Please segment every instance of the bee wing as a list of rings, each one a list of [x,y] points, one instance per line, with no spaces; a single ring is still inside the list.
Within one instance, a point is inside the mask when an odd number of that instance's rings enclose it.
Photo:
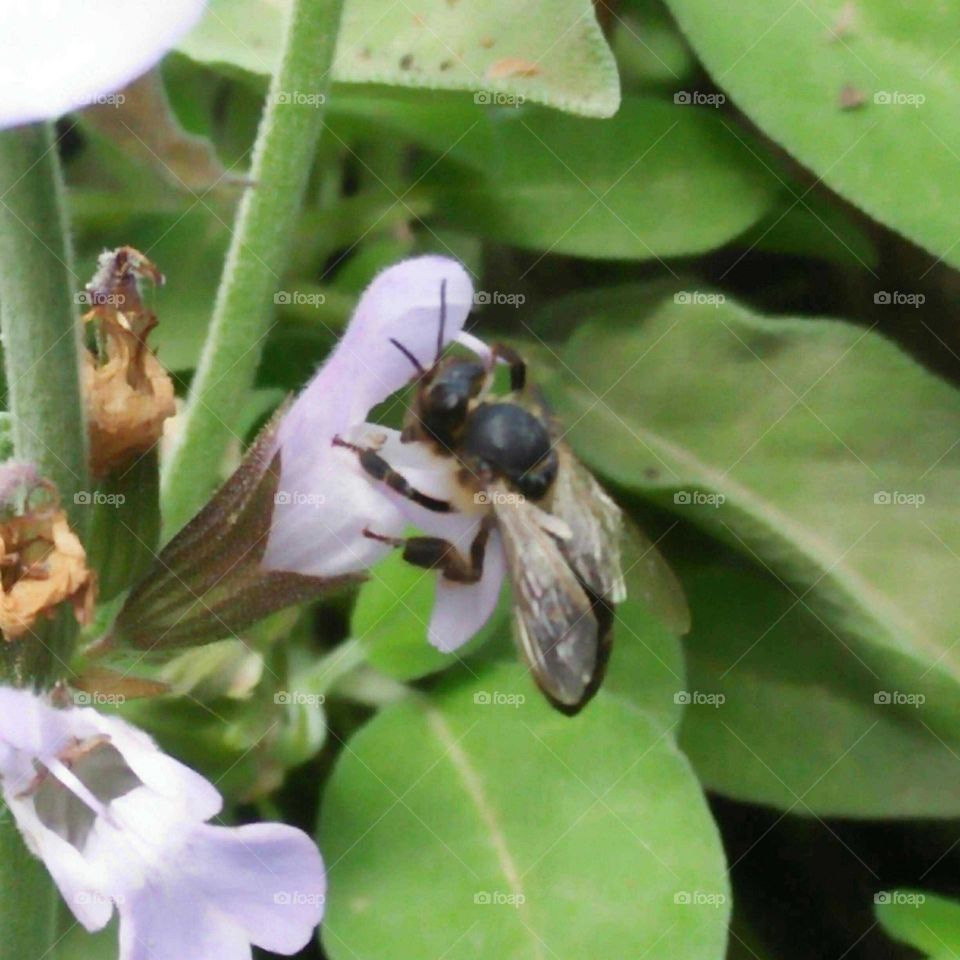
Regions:
[[[503,543],[513,590],[514,614],[518,645],[538,685],[551,702],[563,712],[573,714],[581,709],[597,689],[605,667],[606,657],[605,638],[594,612],[593,604],[561,552],[556,538],[541,526],[539,508],[524,502],[504,502],[505,497],[494,497],[494,507]]]
[[[623,572],[622,545],[626,535],[632,542],[631,554],[636,554],[637,560],[630,569],[638,571],[633,578],[647,607],[670,629],[681,636],[690,629],[689,611],[684,593],[676,576],[652,541],[632,523],[626,521],[620,509],[588,470],[577,459],[568,445],[556,438],[554,444],[559,460],[559,472],[554,487],[552,513],[568,525],[572,534],[570,540],[560,542],[561,549],[575,572],[593,593],[613,604],[623,602],[627,593]]]

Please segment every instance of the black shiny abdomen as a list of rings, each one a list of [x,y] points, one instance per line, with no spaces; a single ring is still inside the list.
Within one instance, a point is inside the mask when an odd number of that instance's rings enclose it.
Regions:
[[[509,481],[523,494],[534,500],[540,499],[547,493],[555,478],[557,470],[556,457],[547,428],[542,421],[520,406],[509,403],[482,403],[468,417],[461,444],[462,455],[484,465]]]

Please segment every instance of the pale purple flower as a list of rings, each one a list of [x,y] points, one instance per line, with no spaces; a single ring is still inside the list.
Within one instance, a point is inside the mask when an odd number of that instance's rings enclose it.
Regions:
[[[395,340],[426,369],[437,359],[442,285],[445,289],[446,311],[442,346],[457,340],[491,364],[493,360],[484,344],[461,330],[473,303],[473,285],[461,264],[446,257],[424,256],[399,263],[380,274],[365,291],[345,333],[333,353],[296,400],[279,427],[277,442],[281,457],[281,474],[268,545],[262,561],[266,568],[329,577],[366,569],[387,553],[391,547],[364,535],[365,529],[384,536],[399,537],[410,523],[429,535],[446,538],[467,553],[486,509],[456,481],[456,462],[421,443],[401,443],[399,432],[366,422],[371,409],[417,378],[412,360],[390,340]],[[482,578],[475,585],[458,584],[438,577],[435,602],[427,634],[431,643],[447,653],[461,646],[486,622],[496,605],[505,573],[505,558],[496,530],[488,543]],[[417,505],[368,476],[359,465],[356,454],[332,443],[335,435],[361,446],[372,446],[416,488],[431,497],[455,503],[455,513],[435,513]]]
[[[124,0],[5,0],[0,6],[0,128],[54,118],[71,110],[106,102],[127,84],[152,68],[200,18],[207,0]]]
[[[89,932],[104,928],[116,907],[120,918],[120,960],[249,960],[251,944],[288,956],[307,944],[323,912],[325,877],[320,854],[307,834],[287,825],[268,823],[229,828],[207,824],[223,806],[219,792],[203,777],[161,752],[148,736],[117,717],[107,717],[90,708],[57,709],[47,699],[28,691],[0,686],[0,783],[5,801],[31,850],[44,862],[74,916]]]

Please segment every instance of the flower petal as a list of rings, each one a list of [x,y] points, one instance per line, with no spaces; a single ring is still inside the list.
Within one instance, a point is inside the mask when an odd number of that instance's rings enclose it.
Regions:
[[[202,889],[194,882],[185,881],[180,877],[176,886],[149,884],[124,899],[118,906],[120,917],[119,944],[119,960],[229,960],[250,960],[252,951],[243,930],[230,917],[204,907]]]
[[[356,455],[341,448],[331,448],[325,456],[316,455],[310,463],[309,450],[292,447],[293,462],[288,470],[286,460],[281,459],[281,478],[275,501],[269,537],[261,564],[267,569],[293,572],[315,576],[334,576],[366,569],[384,556],[390,547],[362,535],[365,526],[390,537],[402,533],[404,522],[400,513],[370,482],[357,463]]]
[[[189,869],[202,883],[208,901],[242,928],[250,941],[261,948],[286,955],[297,952],[308,943],[323,914],[326,884],[322,859],[313,841],[303,831],[281,824],[263,823],[234,828],[203,826],[184,852],[190,859]]]
[[[65,112],[99,102],[154,66],[202,14],[206,0],[166,0],[162,3],[140,3],[119,10],[114,0],[38,0],[34,3],[18,2],[0,4],[0,35],[7,40],[0,63],[0,128],[57,117]]]
[[[347,330],[336,349],[289,409],[276,433],[282,465],[270,535],[262,563],[266,568],[320,576],[331,576],[367,568],[387,553],[384,545],[363,536],[364,526],[393,537],[403,529],[403,518],[361,470],[354,453],[334,446],[332,440],[363,424],[371,408],[407,384],[417,372],[409,359],[389,341],[396,339],[426,368],[435,358],[440,322],[440,289],[445,282],[447,308],[443,333],[444,346],[458,335],[472,305],[473,286],[461,264],[445,257],[425,256],[401,262],[378,275],[363,294]]]
[[[92,708],[71,711],[77,723],[83,721],[97,732],[109,737],[110,743],[119,751],[129,768],[144,785],[159,796],[175,803],[183,816],[202,821],[216,815],[222,808],[222,799],[218,791],[204,777],[161,751],[147,734],[118,717],[102,715]]]
[[[66,840],[41,822],[31,801],[19,798],[16,789],[10,789],[4,776],[4,799],[30,850],[43,861],[67,905],[79,922],[90,932],[102,929],[109,921],[113,908],[102,872],[90,864],[81,853]]]
[[[498,531],[492,531],[487,547],[482,576],[479,582],[467,585],[454,583],[441,577],[437,578],[436,596],[428,632],[429,641],[435,647],[445,653],[453,652],[472,638],[489,619],[497,605],[505,574],[505,561],[503,548]]]

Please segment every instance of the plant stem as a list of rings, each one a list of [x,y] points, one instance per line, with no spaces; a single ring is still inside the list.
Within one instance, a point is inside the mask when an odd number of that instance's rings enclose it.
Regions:
[[[56,484],[73,527],[83,539],[89,511],[74,499],[78,491],[88,489],[87,434],[80,376],[81,337],[73,293],[75,282],[67,234],[63,184],[52,125],[35,125],[0,132],[0,323],[15,457],[36,463],[42,476]],[[24,638],[0,643],[0,681],[48,686],[63,671],[77,634],[77,623],[69,611],[59,610],[55,618]]]
[[[343,0],[296,0],[288,26],[283,57],[270,87],[253,154],[252,182],[241,200],[207,338],[188,399],[183,425],[162,475],[165,539],[178,530],[210,495],[219,478],[221,464],[245,397],[252,385],[273,311],[273,294],[281,283],[321,129]]]
[[[78,279],[73,271],[67,237],[63,182],[51,126],[37,125],[0,132],[0,317],[15,456],[37,463],[41,474],[56,484],[74,527],[82,532],[88,512],[74,503],[74,493],[88,488],[86,423],[80,385],[80,332],[73,292]]]
[[[85,518],[73,494],[87,487],[87,435],[80,383],[80,337],[72,291],[75,282],[67,239],[63,183],[51,126],[39,125],[0,132],[0,322],[15,456],[37,463],[41,474],[56,484],[75,528],[82,529]],[[31,855],[5,807],[0,802],[0,928],[3,932],[0,958],[40,957],[48,953],[55,938],[57,897],[43,864]],[[39,683],[48,682],[66,658],[76,633],[75,620],[60,613],[42,632],[43,642],[4,643],[3,679]]]
[[[4,931],[0,943],[0,960],[20,960],[47,956],[55,941],[57,908],[56,892],[42,862],[29,853],[10,813],[0,800],[0,868],[3,872],[0,888],[0,930]]]

